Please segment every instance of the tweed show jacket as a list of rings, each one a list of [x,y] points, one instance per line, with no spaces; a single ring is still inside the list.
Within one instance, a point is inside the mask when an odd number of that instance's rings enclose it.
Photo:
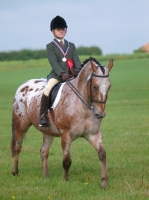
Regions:
[[[54,78],[60,81],[61,79],[60,75],[62,72],[69,73],[69,67],[68,67],[66,62],[62,61],[62,58],[64,58],[64,56],[62,52],[59,47],[60,46],[66,53],[66,50],[68,50],[67,54],[65,56],[66,59],[71,59],[73,62],[73,71],[76,72],[81,68],[81,63],[77,54],[75,46],[73,43],[69,42],[66,40],[64,40],[65,45],[63,48],[61,45],[55,38],[52,42],[46,45],[47,55],[49,62],[52,68],[52,70],[51,71],[47,77],[48,81],[50,78]],[[69,44],[69,49],[68,47]]]

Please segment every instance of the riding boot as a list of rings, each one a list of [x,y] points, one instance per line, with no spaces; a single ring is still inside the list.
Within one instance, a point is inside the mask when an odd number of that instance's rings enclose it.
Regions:
[[[40,109],[40,113],[39,126],[46,127],[48,127],[49,123],[48,114],[48,96],[47,96],[44,94],[43,93],[41,100]]]

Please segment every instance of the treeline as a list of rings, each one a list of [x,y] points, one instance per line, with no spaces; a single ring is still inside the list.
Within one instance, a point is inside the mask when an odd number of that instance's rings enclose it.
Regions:
[[[95,46],[87,47],[81,46],[77,48],[77,51],[78,55],[90,55],[88,56],[93,55],[102,55],[102,51],[99,47]]]
[[[22,49],[24,50],[16,51],[4,52],[0,52],[0,61],[6,61],[19,60],[23,60],[38,59],[47,57],[46,52],[46,50],[34,50]]]
[[[134,53],[146,53],[146,51],[141,48],[140,48],[136,50],[134,50]]]
[[[24,50],[16,51],[4,52],[0,52],[0,61],[4,61],[19,60],[25,60],[36,59],[47,58],[47,55],[46,50],[36,50],[22,49]],[[102,55],[102,52],[100,48],[95,46],[87,47],[81,46],[77,48],[77,51],[78,55],[89,55],[87,56],[94,55]]]

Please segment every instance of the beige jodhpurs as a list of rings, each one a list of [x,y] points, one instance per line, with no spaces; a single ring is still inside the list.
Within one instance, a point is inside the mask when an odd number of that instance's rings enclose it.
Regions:
[[[46,86],[45,87],[44,91],[44,95],[48,96],[52,88],[55,84],[59,82],[57,79],[53,78],[49,79]]]

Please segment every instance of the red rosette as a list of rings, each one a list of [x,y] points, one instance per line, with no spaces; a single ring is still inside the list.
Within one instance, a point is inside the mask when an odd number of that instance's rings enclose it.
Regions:
[[[74,72],[72,70],[73,66],[74,65],[72,60],[68,58],[66,62],[67,65],[72,73]]]

